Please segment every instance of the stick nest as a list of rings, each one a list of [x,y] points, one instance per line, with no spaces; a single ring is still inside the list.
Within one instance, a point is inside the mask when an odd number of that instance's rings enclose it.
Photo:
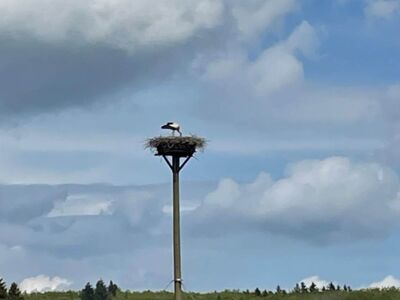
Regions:
[[[206,139],[193,135],[191,136],[161,136],[149,139],[145,143],[145,148],[151,149],[157,155],[167,155],[188,156],[192,156],[194,152],[204,150],[206,143]]]

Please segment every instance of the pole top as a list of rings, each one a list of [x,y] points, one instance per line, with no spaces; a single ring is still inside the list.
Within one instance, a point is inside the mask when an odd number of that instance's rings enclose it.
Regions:
[[[195,152],[200,151],[204,149],[206,145],[206,139],[193,135],[189,136],[161,136],[148,139],[145,144],[145,147],[150,149],[155,152],[155,156],[166,156],[187,157],[191,157]]]

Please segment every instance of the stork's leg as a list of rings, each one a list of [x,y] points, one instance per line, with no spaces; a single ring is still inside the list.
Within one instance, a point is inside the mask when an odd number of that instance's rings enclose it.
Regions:
[[[172,132],[172,136],[175,136],[175,129],[173,129]]]
[[[181,137],[182,135],[182,133],[179,129],[177,130]]]

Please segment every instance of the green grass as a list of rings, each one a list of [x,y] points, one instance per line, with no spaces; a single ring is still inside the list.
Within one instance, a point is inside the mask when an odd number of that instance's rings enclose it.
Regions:
[[[241,292],[230,291],[207,293],[185,293],[183,299],[184,300],[400,300],[400,289],[394,289],[375,290],[364,290],[348,292],[339,291],[319,293],[297,294],[270,294],[266,296],[255,296],[253,293],[245,294]],[[173,294],[168,292],[153,292],[147,291],[145,292],[118,292],[117,296],[112,298],[114,300],[173,300]],[[25,300],[80,300],[78,292],[71,291],[67,292],[55,292],[37,293],[26,295],[24,295]]]

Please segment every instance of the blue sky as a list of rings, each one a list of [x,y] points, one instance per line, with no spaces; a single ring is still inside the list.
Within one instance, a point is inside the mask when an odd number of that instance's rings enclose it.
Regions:
[[[179,121],[184,133],[205,136],[209,142],[207,149],[188,165],[182,175],[183,275],[187,289],[203,291],[231,288],[275,288],[277,284],[289,289],[300,280],[315,281],[322,285],[330,281],[358,287],[400,285],[400,274],[396,267],[400,238],[398,234],[400,209],[400,157],[397,150],[400,143],[400,50],[398,32],[400,21],[400,0],[261,0],[131,1],[125,0],[23,1],[6,0],[0,3],[0,196],[1,210],[0,268],[6,281],[18,281],[24,290],[79,289],[88,281],[113,280],[128,289],[162,289],[172,279],[170,173],[163,161],[143,148],[146,138],[165,133],[159,127],[167,121]]]

